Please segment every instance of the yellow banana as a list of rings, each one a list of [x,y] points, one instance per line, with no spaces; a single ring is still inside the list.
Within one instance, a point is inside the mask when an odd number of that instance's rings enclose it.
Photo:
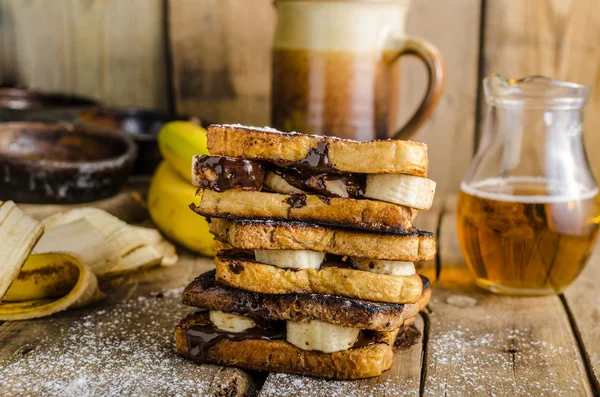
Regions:
[[[154,223],[167,237],[191,250],[207,256],[214,256],[215,250],[215,243],[206,220],[189,209],[189,204],[193,202],[198,203],[199,197],[195,196],[196,188],[189,182],[189,178],[184,180],[169,163],[163,161],[157,169],[152,179],[148,194],[147,204],[149,212]]]
[[[158,137],[158,142],[160,151],[164,159],[187,181],[191,180],[192,157],[195,155],[208,154],[207,145],[207,130],[198,125],[190,122],[180,121],[174,121],[164,125],[160,131]]]

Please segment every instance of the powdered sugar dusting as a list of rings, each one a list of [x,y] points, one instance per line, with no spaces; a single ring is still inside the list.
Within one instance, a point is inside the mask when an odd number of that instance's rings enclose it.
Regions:
[[[159,396],[172,395],[207,395],[218,367],[212,366],[199,366],[177,356],[174,350],[173,329],[177,321],[194,310],[181,304],[181,287],[132,298],[102,310],[94,309],[75,311],[63,316],[29,322],[4,324],[4,327],[13,327],[17,330],[26,329],[22,333],[17,331],[7,342],[4,350],[9,357],[0,357],[7,365],[0,368],[0,395],[92,396],[153,395]],[[28,323],[41,331],[36,333],[27,331]],[[9,352],[17,346],[23,346],[13,354]]]
[[[267,382],[261,390],[259,397],[295,397],[299,396],[308,397],[377,397],[381,396],[398,397],[418,396],[419,392],[417,387],[411,387],[395,380],[390,379],[383,381],[376,379],[371,379],[356,381],[337,381],[291,375],[276,373],[271,373]]]
[[[238,128],[253,131],[272,133],[276,134],[291,135],[309,135],[321,139],[341,141],[347,141],[354,142],[356,141],[330,136],[326,136],[314,134],[303,134],[299,132],[293,131],[287,132],[281,131],[271,127],[265,126],[264,127],[248,126],[240,124],[222,124],[218,126],[229,128]]]
[[[228,128],[240,128],[253,131],[264,132],[282,134],[286,134],[290,133],[295,134],[300,134],[297,132],[284,132],[268,126],[261,127],[253,126],[248,126],[240,124],[221,124],[223,125],[218,125],[220,126]]]
[[[491,332],[483,332],[458,325],[454,329],[431,335],[428,347],[429,356],[424,395],[437,396],[443,395],[454,396],[485,395],[494,396],[539,396],[543,395],[554,396],[570,396],[581,392],[581,378],[562,372],[566,370],[551,363],[560,363],[561,357],[570,357],[568,349],[543,340],[538,340],[531,337],[532,330],[527,328],[517,329],[498,329]],[[440,326],[433,321],[432,327]]]

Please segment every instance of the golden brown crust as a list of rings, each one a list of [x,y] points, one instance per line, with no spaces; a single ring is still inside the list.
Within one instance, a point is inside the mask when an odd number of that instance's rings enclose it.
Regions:
[[[215,281],[215,269],[201,275],[186,287],[183,293],[183,304],[198,307],[203,309],[244,314],[250,312],[254,315],[271,320],[282,320],[299,321],[316,319],[322,321],[348,327],[380,331],[389,331],[399,328],[405,319],[414,316],[428,304],[430,296],[430,290],[426,289],[416,304],[398,304],[375,302],[352,298],[325,294],[286,294],[278,295],[258,293],[229,287]]]
[[[423,232],[416,232],[409,234],[399,234],[370,232],[324,226],[301,222],[243,221],[234,221],[226,219],[213,219],[210,225],[210,231],[219,239],[228,243],[235,248],[248,249],[310,250],[330,253],[336,255],[366,258],[417,262],[430,260],[434,258],[436,251],[435,240],[432,234]]]
[[[199,214],[208,217],[247,218],[311,221],[316,223],[359,228],[371,230],[403,232],[412,228],[412,223],[419,211],[406,207],[389,203],[371,200],[360,200],[348,198],[325,198],[314,195],[287,195],[275,193],[235,190],[228,190],[221,193],[209,190],[203,190],[200,206],[190,205],[192,209]],[[300,196],[306,203],[300,207],[294,208],[294,196]]]
[[[329,162],[334,169],[343,172],[368,173],[400,173],[426,177],[428,168],[427,147],[424,143],[398,140],[384,140],[363,142],[313,135],[282,133],[240,126],[220,125],[211,125],[208,129],[208,149],[211,155],[215,155],[253,159],[262,159],[270,161],[299,161],[307,157],[311,149],[315,149],[320,144],[327,144]]]
[[[274,294],[303,293],[316,293],[338,295],[378,302],[401,303],[416,303],[422,294],[422,279],[416,274],[409,276],[392,276],[368,272],[354,269],[334,267],[327,267],[320,269],[288,270],[256,262],[250,257],[227,251],[222,251],[215,257],[216,277],[219,282],[233,287],[261,293]]]
[[[376,343],[360,348],[331,353],[324,353],[316,351],[306,351],[298,348],[285,341],[279,340],[272,341],[251,339],[242,341],[232,341],[224,339],[208,349],[205,363],[225,365],[255,370],[291,373],[333,379],[357,379],[377,376],[391,367],[393,352],[392,347],[399,330],[389,332],[376,333],[375,339]],[[206,313],[189,317],[180,321],[175,330],[176,351],[181,355],[188,358],[192,358],[188,350],[188,342],[186,332],[188,328],[198,322],[206,321]]]

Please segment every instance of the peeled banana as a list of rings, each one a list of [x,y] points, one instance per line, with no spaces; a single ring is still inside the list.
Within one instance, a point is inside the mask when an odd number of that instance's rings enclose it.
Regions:
[[[223,312],[221,311],[210,311],[209,316],[212,323],[219,329],[224,330],[230,332],[242,332],[248,329],[255,327],[256,323],[251,319],[245,316],[237,314]]]
[[[283,268],[306,269],[316,269],[320,267],[325,257],[325,253],[307,250],[255,250],[255,259],[259,262]]]
[[[358,258],[351,258],[352,261],[358,269],[375,273],[396,276],[409,276],[415,274],[416,270],[413,262],[395,261]]]
[[[189,204],[193,202],[198,203],[199,197],[195,196],[196,189],[189,181],[189,169],[188,178],[184,180],[169,163],[163,161],[157,169],[152,179],[148,195],[147,204],[150,215],[154,223],[167,237],[191,250],[207,256],[215,256],[215,243],[206,220],[189,209]]]
[[[317,320],[297,322],[286,321],[286,340],[293,345],[303,350],[315,350],[330,353],[349,349],[354,345],[359,335],[360,329],[345,327]]]
[[[364,196],[372,199],[389,202],[421,210],[427,210],[432,206],[435,192],[436,183],[430,179],[408,175],[400,174],[368,174]]]
[[[303,193],[303,191],[293,186],[287,182],[284,178],[277,174],[269,171],[265,174],[265,178],[262,184],[276,193],[287,194],[294,194]]]
[[[194,155],[208,154],[207,145],[207,131],[202,127],[191,122],[179,121],[174,121],[164,125],[158,135],[158,139],[159,149],[163,157],[184,180],[189,181],[191,177],[192,159]]]

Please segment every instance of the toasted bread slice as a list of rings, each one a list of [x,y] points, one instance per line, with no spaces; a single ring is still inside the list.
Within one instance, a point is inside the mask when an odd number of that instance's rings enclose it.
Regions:
[[[280,165],[295,166],[311,166],[344,172],[361,173],[399,173],[426,177],[428,168],[427,146],[422,143],[398,140],[380,140],[364,142],[314,135],[308,135],[297,133],[283,133],[271,128],[260,128],[237,125],[211,125],[208,129],[208,150],[213,155],[266,160]]]
[[[291,373],[333,379],[355,379],[378,376],[392,365],[393,346],[399,331],[398,329],[390,332],[373,332],[372,343],[364,347],[329,353],[302,350],[283,340],[269,340],[249,339],[238,341],[223,339],[207,349],[205,356],[201,362],[237,367],[254,370]],[[188,317],[180,321],[174,331],[177,354],[195,360],[194,349],[199,347],[194,346],[194,341],[188,338],[188,329],[195,325],[205,325],[210,323],[207,313],[200,313]]]
[[[378,302],[401,303],[416,303],[422,294],[422,279],[416,274],[409,276],[392,276],[373,273],[356,269],[336,267],[326,267],[319,269],[284,269],[274,266],[256,262],[252,256],[239,251],[227,250],[218,253],[215,259],[217,281],[232,287],[255,292],[270,294],[313,293],[339,295]]]
[[[210,226],[210,230],[219,240],[239,249],[292,250],[308,250],[324,252],[337,255],[365,258],[416,262],[432,260],[436,252],[435,240],[432,233],[416,230],[402,234],[374,232],[328,226],[322,226],[306,222],[288,221],[253,220],[244,220],[212,219]]]
[[[249,218],[310,221],[315,223],[358,228],[381,231],[404,232],[411,229],[413,221],[419,211],[404,206],[371,200],[360,200],[348,198],[330,198],[321,196],[300,194],[288,195],[275,193],[235,190],[228,190],[221,193],[209,190],[202,190],[202,197],[199,207],[191,203],[190,208],[202,216],[228,219]]]
[[[299,321],[316,319],[322,321],[348,327],[380,331],[389,331],[399,328],[407,317],[413,317],[429,303],[430,292],[428,280],[423,283],[425,288],[422,295],[415,304],[405,304],[379,303],[334,295],[320,294],[285,294],[281,295],[263,294],[228,287],[215,281],[215,269],[201,275],[186,287],[183,293],[183,304],[210,310],[217,310],[245,314],[251,314],[271,320],[282,320]]]

